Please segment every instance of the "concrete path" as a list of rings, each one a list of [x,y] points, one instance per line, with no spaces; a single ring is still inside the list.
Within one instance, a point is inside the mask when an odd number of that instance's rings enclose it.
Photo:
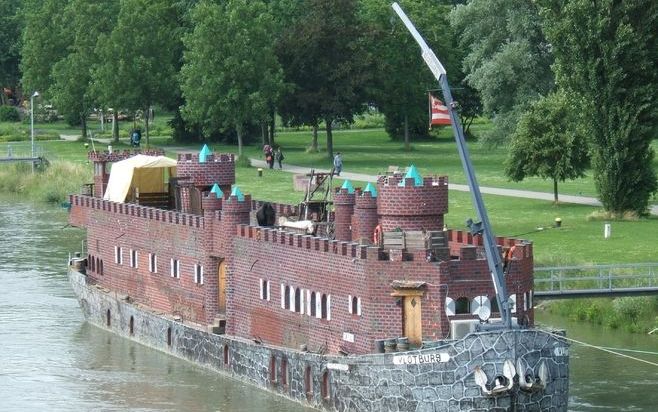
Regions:
[[[553,193],[489,187],[480,186],[480,193],[520,198],[524,198],[540,200],[553,201]],[[597,199],[592,197],[578,196],[559,194],[559,202],[566,203],[579,204],[598,207],[602,206],[601,202]],[[339,177],[356,181],[372,182],[376,182],[376,176],[343,171]],[[305,174],[310,173],[310,168],[297,166],[293,165],[283,164],[283,171],[292,173]],[[449,183],[449,190],[468,192],[469,190],[468,185]],[[250,158],[251,166],[266,168],[268,167],[266,161]],[[658,215],[658,205],[654,205],[649,207],[651,215]],[[330,172],[326,169],[314,169],[319,172]]]

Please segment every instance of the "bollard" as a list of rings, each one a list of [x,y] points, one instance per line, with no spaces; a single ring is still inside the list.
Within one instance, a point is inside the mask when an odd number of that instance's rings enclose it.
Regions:
[[[257,171],[258,173],[258,177],[262,177],[263,173],[263,169],[262,168],[258,168]]]
[[[605,223],[604,226],[604,238],[607,239],[611,237],[611,224],[609,223]]]
[[[556,228],[560,228],[562,223],[561,218],[557,217],[556,219],[555,217],[555,226]]]

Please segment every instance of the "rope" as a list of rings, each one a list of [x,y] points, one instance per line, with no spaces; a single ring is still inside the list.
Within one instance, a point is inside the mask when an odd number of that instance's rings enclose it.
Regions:
[[[571,338],[564,336],[548,331],[546,332],[560,338],[579,344],[583,346],[589,347],[613,354],[618,356],[645,363],[654,366],[658,367],[658,363],[653,362],[632,356],[623,354],[616,351],[630,351],[642,353],[657,354],[656,352],[639,351],[624,349],[610,348],[599,346],[594,345]]]

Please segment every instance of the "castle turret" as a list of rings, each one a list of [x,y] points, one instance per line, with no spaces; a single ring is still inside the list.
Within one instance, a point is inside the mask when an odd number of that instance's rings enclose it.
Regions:
[[[334,220],[334,231],[336,240],[345,241],[352,241],[352,230],[351,226],[352,222],[352,216],[354,212],[355,198],[355,191],[350,181],[346,179],[341,188],[335,193],[334,200],[335,215]]]
[[[357,194],[355,198],[355,204],[354,213],[352,217],[352,240],[364,244],[368,244],[373,242],[373,237],[374,231],[378,223],[377,204],[377,192],[374,186],[369,182],[363,192]]]
[[[221,216],[221,221],[219,227],[219,232],[222,239],[221,243],[223,252],[227,252],[231,241],[235,235],[236,231],[236,226],[240,224],[249,224],[250,220],[251,202],[251,195],[243,195],[238,187],[235,185],[229,197],[222,201]]]
[[[216,183],[215,183],[209,192],[204,192],[202,198],[202,208],[204,212],[204,216],[211,217],[217,211],[222,210],[222,203],[224,196],[224,194]]]
[[[223,192],[227,192],[231,190],[231,185],[235,183],[235,166],[233,154],[200,153],[198,154],[186,153],[178,155],[177,175],[179,180],[188,180],[194,187],[201,188],[207,188],[217,183]]]
[[[391,231],[399,228],[405,231],[422,230],[442,230],[444,223],[444,215],[448,210],[448,180],[446,176],[420,178],[420,176],[412,176],[408,174],[404,177],[396,176],[381,176],[377,184],[378,192],[377,205],[380,222],[383,231]]]

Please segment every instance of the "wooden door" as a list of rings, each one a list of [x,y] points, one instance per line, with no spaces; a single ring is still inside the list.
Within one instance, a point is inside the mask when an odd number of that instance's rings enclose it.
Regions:
[[[218,269],[218,309],[220,313],[226,313],[226,262],[225,260],[220,263]]]
[[[417,295],[405,296],[403,304],[403,330],[404,336],[406,336],[411,344],[419,345],[422,343],[421,304],[421,296]]]

